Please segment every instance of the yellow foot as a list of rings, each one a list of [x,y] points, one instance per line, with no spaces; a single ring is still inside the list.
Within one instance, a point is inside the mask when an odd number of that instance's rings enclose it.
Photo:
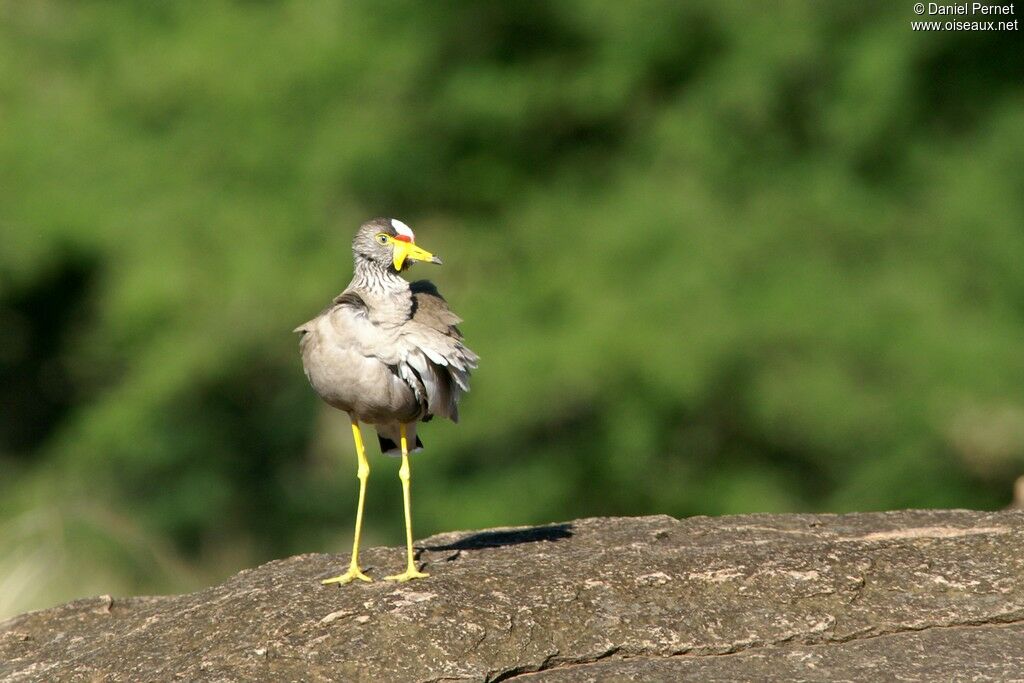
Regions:
[[[323,580],[321,583],[325,585],[335,583],[343,585],[357,579],[366,582],[372,582],[371,578],[363,573],[358,566],[351,566],[346,573],[335,577]]]
[[[425,578],[429,576],[429,574],[418,570],[411,565],[406,571],[401,574],[394,575],[385,577],[385,580],[399,582],[405,582],[420,578]]]

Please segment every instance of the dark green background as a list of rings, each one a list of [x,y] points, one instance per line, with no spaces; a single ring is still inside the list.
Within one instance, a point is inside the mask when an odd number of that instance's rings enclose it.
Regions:
[[[433,422],[421,431],[428,451],[413,462],[415,531],[419,537],[443,530],[556,521],[591,515],[867,510],[913,506],[996,508],[1009,503],[1012,480],[1024,470],[1024,54],[1019,33],[914,33],[911,2],[70,2],[0,1],[0,615],[81,595],[185,590],[264,560],[300,552],[349,550],[356,467],[346,418],[320,405],[302,374],[293,327],[312,316],[349,281],[351,235],[360,222],[375,215],[400,216],[447,265],[413,272],[433,278],[465,321],[463,330],[482,359],[458,426]],[[367,542],[398,544],[402,537],[397,464],[372,450]]]

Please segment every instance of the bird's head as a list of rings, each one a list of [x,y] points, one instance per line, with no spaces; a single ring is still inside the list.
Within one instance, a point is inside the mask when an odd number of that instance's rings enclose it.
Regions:
[[[393,267],[396,272],[401,272],[415,262],[442,263],[440,259],[415,244],[415,236],[412,230],[400,220],[388,218],[377,218],[362,224],[353,242],[353,249],[356,254],[378,264],[384,268]]]

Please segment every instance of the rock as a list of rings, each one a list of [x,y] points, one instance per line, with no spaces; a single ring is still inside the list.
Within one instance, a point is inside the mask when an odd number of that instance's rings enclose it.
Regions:
[[[757,515],[677,520],[669,517],[599,518],[534,528],[444,534],[421,541],[420,557],[432,577],[402,585],[383,582],[322,586],[318,581],[346,567],[347,556],[312,554],[277,561],[239,573],[221,585],[188,595],[120,599],[103,596],[24,615],[0,624],[0,681],[198,681],[506,680],[529,676],[549,681],[902,680],[1011,680],[1024,678],[1024,512],[904,511],[842,515]],[[364,569],[378,577],[401,570],[402,551],[376,548],[365,552]]]

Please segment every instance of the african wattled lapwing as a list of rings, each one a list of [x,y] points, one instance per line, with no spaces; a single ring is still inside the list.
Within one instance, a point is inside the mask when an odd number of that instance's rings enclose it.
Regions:
[[[452,312],[433,284],[425,280],[409,283],[400,276],[415,262],[441,263],[440,259],[416,245],[413,231],[400,220],[380,218],[363,223],[353,240],[354,272],[351,283],[318,316],[298,327],[303,367],[314,390],[326,403],[349,414],[358,462],[359,490],[352,556],[347,572],[322,582],[345,584],[355,579],[371,581],[359,568],[358,558],[366,485],[370,470],[359,422],[374,426],[383,453],[402,457],[399,475],[402,484],[406,534],[407,566],[405,572],[386,579],[402,582],[427,576],[414,563],[411,522],[409,453],[423,449],[416,427],[436,415],[458,421],[458,398],[467,390],[470,371],[477,367],[478,356],[465,346],[457,325],[462,320]]]

